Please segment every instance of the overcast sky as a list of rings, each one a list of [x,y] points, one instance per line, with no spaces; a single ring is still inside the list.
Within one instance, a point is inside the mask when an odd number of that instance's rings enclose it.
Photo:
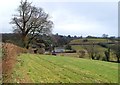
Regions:
[[[42,7],[46,13],[47,12],[50,15],[51,19],[54,23],[53,33],[56,34],[56,33],[64,35],[70,35],[85,36],[89,35],[94,36],[102,36],[104,33],[109,35],[110,36],[118,36],[118,1],[116,0],[78,0],[59,0],[49,0],[49,2],[46,0],[27,0],[33,3],[31,4],[34,5],[38,7]],[[2,32],[6,33],[12,32],[12,25],[10,24],[9,23],[12,17],[12,15],[16,13],[16,10],[20,3],[20,0],[2,0],[0,4],[0,30],[1,28],[0,32]]]

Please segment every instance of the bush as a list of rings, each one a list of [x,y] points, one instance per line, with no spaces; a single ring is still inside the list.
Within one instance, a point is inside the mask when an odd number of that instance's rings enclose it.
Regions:
[[[65,53],[76,53],[76,50],[65,50]]]
[[[106,58],[104,57],[103,56],[102,61],[106,61]]]
[[[96,55],[96,60],[100,60],[100,56],[101,57],[99,54],[97,57]]]
[[[37,53],[42,54],[46,53],[45,52],[45,49],[43,48],[39,48],[37,51]]]
[[[85,55],[85,51],[84,50],[80,50],[76,53],[79,55],[79,58],[83,58]]]
[[[89,40],[87,39],[83,39],[83,42],[87,42]]]
[[[108,48],[108,50],[104,52],[106,59],[106,61],[109,61],[110,55],[110,48]]]
[[[66,45],[65,49],[69,50],[73,50],[72,49],[71,45]]]
[[[99,43],[98,45],[102,46],[103,47],[108,48],[108,44],[106,43]]]
[[[51,52],[46,52],[43,54],[47,55],[51,55]]]

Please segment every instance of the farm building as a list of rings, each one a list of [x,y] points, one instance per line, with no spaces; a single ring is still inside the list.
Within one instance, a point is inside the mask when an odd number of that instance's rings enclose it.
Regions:
[[[65,51],[64,47],[55,47],[54,50],[55,53],[60,53],[65,52]]]

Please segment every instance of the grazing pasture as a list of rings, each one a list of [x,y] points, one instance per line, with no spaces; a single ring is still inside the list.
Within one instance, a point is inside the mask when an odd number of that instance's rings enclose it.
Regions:
[[[89,45],[95,43],[93,44],[102,43],[106,43],[110,42],[108,43],[113,42],[111,40],[107,39],[96,39],[90,38],[92,39],[76,39],[71,41],[70,44],[74,44],[75,46],[75,44],[80,45],[78,44],[82,45],[86,44]]]
[[[15,67],[14,67],[11,80],[8,82],[16,82],[18,83],[23,82],[40,83],[117,83],[118,81],[118,63],[104,62],[105,61],[92,60],[80,58],[67,57],[59,56],[46,55],[30,54],[23,54],[19,56],[17,56],[17,61]]]
[[[77,39],[73,40],[68,44],[71,44],[72,49],[76,50],[78,52],[82,50],[86,52],[85,56],[82,57],[85,58],[89,58],[88,50],[86,49],[89,49],[93,50],[91,49],[95,50],[92,52],[96,52],[97,56],[101,58],[98,59],[101,60],[105,61],[106,59],[105,51],[109,50],[108,49],[108,47],[110,47],[116,44],[115,42],[109,39],[105,39],[99,38],[100,39],[95,38],[97,39],[91,38],[87,38],[83,39]],[[110,51],[110,61],[116,61],[117,60],[114,53],[112,49]],[[78,54],[74,55],[76,56],[77,55],[78,57]]]

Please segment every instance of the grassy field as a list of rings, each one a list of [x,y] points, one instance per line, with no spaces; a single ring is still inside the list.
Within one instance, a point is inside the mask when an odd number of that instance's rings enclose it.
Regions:
[[[105,56],[104,51],[107,50],[107,49],[98,45],[95,45],[94,48],[98,53],[101,57],[101,58]],[[90,45],[71,45],[72,49],[76,50],[77,51],[81,50],[85,50],[85,47],[88,47],[89,49]],[[87,54],[85,54],[84,58],[88,58],[89,55]]]
[[[22,54],[22,55],[17,57],[17,62],[14,68],[10,82],[24,82],[41,83],[117,83],[118,81],[118,65],[117,63],[103,62],[104,61],[91,60],[79,58],[66,57],[60,56],[45,55],[29,54]]]
[[[72,49],[77,50],[85,50],[85,47],[90,47],[90,45],[71,45],[72,47]],[[98,45],[96,45],[94,46],[96,50],[99,50],[99,52],[102,52],[106,50],[107,49]]]
[[[100,60],[104,60],[105,58],[105,51],[109,50],[108,49],[99,45],[97,45],[97,43],[102,43],[113,42],[111,40],[107,39],[98,39],[90,38],[92,39],[87,39],[87,41],[85,42],[82,41],[85,39],[77,39],[73,40],[70,42],[72,49],[76,50],[77,52],[81,50],[84,50],[85,52],[85,47],[90,48],[91,48],[92,44],[95,43],[96,43],[96,45],[94,45],[94,50],[98,53],[96,54],[100,56]],[[116,61],[116,58],[112,50],[111,49],[110,57],[110,61]],[[89,58],[89,54],[87,52],[84,57],[85,58]],[[108,44],[110,46],[114,44]],[[75,57],[77,55],[78,56],[76,53]],[[87,51],[87,50],[86,49],[86,51]]]
[[[83,42],[84,39],[76,39],[71,41],[70,44],[87,44],[98,43],[102,43],[113,42],[111,40],[105,39],[95,39],[91,38],[93,39],[87,39],[88,41],[87,42]]]

